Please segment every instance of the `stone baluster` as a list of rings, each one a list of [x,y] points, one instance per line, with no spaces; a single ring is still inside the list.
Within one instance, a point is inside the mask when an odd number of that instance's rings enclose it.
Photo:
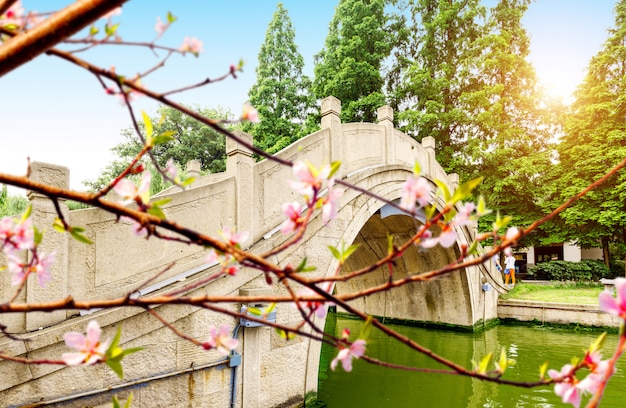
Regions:
[[[448,173],[448,178],[454,190],[455,190],[458,188],[460,179],[458,174],[456,173],[450,173],[449,175]]]
[[[423,147],[428,153],[428,162],[422,169],[423,173],[432,176],[434,175],[434,171],[437,165],[435,150],[436,143],[435,142],[435,138],[431,136],[428,136],[423,138],[421,143]]]
[[[387,150],[386,158],[387,164],[391,164],[395,163],[396,159],[395,155],[396,149],[395,143],[396,139],[394,136],[394,127],[393,122],[394,114],[393,110],[390,106],[386,105],[378,108],[377,113],[377,118],[378,124],[385,126],[385,133],[386,137],[385,146]]]
[[[38,248],[39,255],[55,252],[55,259],[51,266],[51,280],[43,289],[39,284],[36,276],[29,276],[25,289],[27,303],[46,302],[65,298],[68,294],[68,266],[69,234],[56,232],[51,226],[58,215],[53,202],[43,194],[29,191],[27,195],[32,207],[32,222],[39,230],[44,232],[43,240]],[[69,188],[69,168],[61,166],[38,162],[32,162],[30,178],[34,181],[61,188]],[[26,316],[26,330],[30,331],[64,321],[66,317],[66,311],[62,310],[49,313],[30,312]],[[58,199],[59,206],[64,218],[68,220],[69,211],[63,199]],[[75,271],[80,274],[83,271]],[[29,257],[33,255],[29,253]]]
[[[186,169],[188,177],[194,177],[197,179],[200,177],[201,165],[200,161],[194,160],[189,160],[186,165]]]
[[[250,235],[246,242],[241,242],[242,248],[248,248],[252,243],[254,239],[254,227],[253,223],[254,217],[253,207],[254,201],[253,170],[254,160],[251,149],[244,145],[232,139],[226,138],[226,173],[235,177],[236,183],[236,220],[229,226],[236,228],[237,232],[249,231]],[[252,145],[252,136],[239,130],[233,132],[236,136]]]
[[[343,159],[342,158],[342,137],[340,113],[341,113],[341,101],[333,96],[328,97],[323,99],[321,105],[321,130],[328,129],[330,130],[330,156],[329,161],[331,162]],[[341,167],[336,176],[340,178],[342,172]],[[321,166],[323,163],[315,164]]]

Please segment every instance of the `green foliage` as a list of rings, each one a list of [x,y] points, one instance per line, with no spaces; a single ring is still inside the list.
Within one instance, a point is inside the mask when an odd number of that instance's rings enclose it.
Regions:
[[[258,65],[256,69],[257,80],[248,93],[251,104],[258,110],[261,122],[257,124],[245,123],[242,128],[254,136],[255,145],[269,153],[278,152],[306,134],[307,127],[305,125],[307,115],[315,104],[313,98],[309,91],[311,80],[303,74],[304,60],[295,43],[295,31],[292,26],[288,13],[282,3],[278,3],[277,7],[258,56]]]
[[[559,164],[555,169],[553,176],[555,187],[546,206],[551,209],[576,194],[626,157],[626,106],[623,101],[626,90],[626,78],[623,73],[626,62],[626,1],[622,0],[617,3],[615,10],[615,27],[609,30],[609,37],[599,52],[591,60],[584,80],[575,93],[575,99],[565,119],[565,133],[558,146]],[[554,227],[566,238],[576,240],[584,247],[597,245],[601,241],[607,255],[610,242],[616,241],[626,245],[626,173],[622,171],[588,194],[562,213]]]
[[[610,270],[603,262],[595,260],[583,260],[579,262],[559,261],[553,261],[540,263],[528,269],[528,274],[537,278],[555,281],[597,281],[602,278],[606,278],[613,277]]]
[[[159,166],[164,169],[169,159],[184,167],[189,160],[199,160],[202,172],[215,173],[225,171],[225,137],[210,127],[199,122],[170,107],[162,106],[157,109],[157,116],[151,118],[146,115],[143,123],[139,123],[140,128],[145,134],[157,135],[149,137],[154,145],[152,152]],[[112,148],[117,159],[108,164],[100,177],[95,180],[89,180],[82,182],[92,191],[98,191],[108,184],[122,172],[141,150],[143,146],[132,127],[120,131],[125,141]],[[192,109],[205,116],[218,119],[231,119],[231,113],[221,109],[202,108],[198,106],[191,106]],[[152,177],[153,187],[159,187],[154,184],[162,182],[162,177]],[[146,166],[150,165],[150,160],[146,156],[142,161]]]
[[[376,122],[376,109],[384,105],[386,101],[383,91],[384,82],[381,73],[382,62],[390,55],[394,33],[388,25],[390,18],[384,11],[387,0],[341,0],[335,10],[335,14],[330,25],[324,48],[315,57],[315,77],[312,90],[317,98],[321,99],[332,95],[340,99],[342,106],[341,118],[343,122]]]
[[[26,197],[21,195],[17,195],[9,194],[8,190],[6,185],[2,185],[2,189],[0,192],[0,218],[8,216],[14,216],[23,213],[28,206],[29,202]]]

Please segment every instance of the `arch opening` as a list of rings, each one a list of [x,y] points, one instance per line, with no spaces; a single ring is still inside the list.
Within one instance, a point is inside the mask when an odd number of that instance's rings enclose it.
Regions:
[[[414,282],[382,292],[352,300],[350,304],[371,315],[386,319],[400,320],[410,323],[473,326],[472,309],[467,276],[464,269],[427,282]],[[395,243],[405,242],[412,236],[421,222],[406,215],[392,214],[382,218],[380,211],[372,215],[362,227],[352,243],[360,246],[349,258],[342,269],[343,273],[359,270],[376,262],[387,254],[388,235],[392,236]],[[458,248],[456,244],[450,248],[444,248],[438,245],[427,250],[414,245],[407,249],[401,258],[396,261],[391,273],[394,280],[438,269],[456,260],[458,256]],[[376,270],[345,282],[337,282],[337,293],[352,293],[383,284],[389,280],[389,268],[385,266]]]

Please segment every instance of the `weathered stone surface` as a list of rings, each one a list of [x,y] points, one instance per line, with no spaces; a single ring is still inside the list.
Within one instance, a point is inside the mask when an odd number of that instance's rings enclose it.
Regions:
[[[228,367],[225,357],[214,351],[209,352],[182,339],[149,314],[137,309],[112,309],[81,316],[75,311],[28,317],[22,315],[2,316],[15,332],[42,329],[28,334],[28,344],[2,340],[1,349],[28,358],[56,358],[66,351],[62,334],[68,331],[84,332],[89,320],[94,319],[102,326],[105,338],[112,338],[120,325],[122,329],[121,347],[144,347],[145,351],[128,356],[124,361],[125,379],[121,380],[105,367],[73,368],[54,366],[27,366],[1,361],[0,396],[4,404],[15,405],[60,399],[53,406],[109,406],[113,393],[123,401],[131,390],[134,395],[133,407],[229,406],[233,369]],[[62,236],[46,235],[57,251],[60,262],[49,291],[44,292],[30,285],[19,301],[57,300],[71,293],[76,300],[124,296],[138,289],[147,296],[201,282],[189,295],[288,294],[281,282],[268,286],[262,273],[244,267],[237,275],[203,283],[217,269],[204,264],[207,250],[170,241],[147,240],[133,236],[129,225],[100,210],[88,209],[63,213],[71,225],[86,227],[86,236],[95,242],[87,246]],[[229,140],[226,173],[202,176],[185,192],[173,187],[158,195],[172,199],[164,208],[167,217],[182,225],[214,236],[224,225],[251,232],[250,251],[260,254],[285,242],[279,228],[284,219],[282,203],[300,199],[284,181],[295,178],[291,169],[266,159],[255,164],[247,147]],[[425,138],[422,145],[392,127],[393,111],[387,106],[378,110],[379,123],[340,124],[341,102],[330,97],[322,102],[322,130],[306,137],[278,153],[283,160],[306,160],[319,167],[339,159],[343,165],[337,176],[390,201],[399,200],[404,180],[412,173],[415,161],[420,163],[424,177],[432,183],[439,178],[453,190],[454,185],[434,158],[434,138]],[[340,273],[355,271],[384,257],[387,250],[387,233],[399,243],[411,236],[420,223],[405,215],[380,216],[381,200],[349,189],[341,198],[338,218],[325,226],[318,212],[313,218],[301,244],[268,259],[281,265],[298,265],[305,256],[317,269],[310,277],[331,276],[337,272],[338,262],[329,254],[328,246],[356,243],[361,245]],[[237,353],[242,354],[242,363],[236,370],[236,407],[272,407],[301,398],[306,391],[316,390],[320,345],[303,336],[286,342],[268,327],[239,328]],[[496,317],[497,291],[481,291],[482,283],[502,279],[483,266],[462,269],[446,277],[427,283],[412,283],[378,295],[353,300],[349,303],[377,316],[469,326]],[[459,242],[450,249],[435,248],[425,253],[412,245],[394,268],[394,278],[410,278],[441,267],[458,258],[460,244],[467,244],[475,234],[472,229],[458,228]],[[239,322],[230,316],[186,306],[167,305],[155,308],[155,312],[185,334],[204,342],[210,327],[227,324],[233,328]],[[386,267],[337,286],[338,294],[357,291],[388,281]],[[34,219],[39,227],[48,229],[55,215],[46,198],[33,195]],[[61,168],[43,164],[33,164],[40,180],[62,185],[69,180]],[[301,321],[300,312],[290,304],[277,305],[277,323],[293,327]],[[12,288],[5,276],[0,282],[4,300],[10,297]],[[173,261],[175,265],[145,286],[147,279],[164,270]],[[219,305],[238,312],[242,305]],[[315,323],[323,330],[325,321],[315,318]],[[239,137],[250,140],[247,134],[239,133]]]

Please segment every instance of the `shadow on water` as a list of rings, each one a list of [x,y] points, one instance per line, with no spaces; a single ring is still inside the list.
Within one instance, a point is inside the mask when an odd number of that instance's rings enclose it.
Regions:
[[[351,373],[343,372],[340,363],[336,371],[330,371],[329,364],[336,354],[336,349],[323,345],[318,395],[318,400],[326,403],[328,408],[341,407],[400,407],[485,408],[533,407],[542,408],[567,406],[553,393],[553,386],[529,389],[510,386],[504,386],[454,375],[418,373],[380,367],[359,360],[355,361]],[[517,363],[506,371],[505,379],[524,381],[536,381],[539,377],[539,367],[548,360],[549,367],[558,370],[575,356],[582,357],[586,348],[596,339],[600,332],[582,332],[546,327],[512,326],[498,326],[480,333],[473,333],[394,325],[394,329],[444,357],[469,368],[472,360],[479,361],[490,352],[499,357],[503,346],[509,358],[514,359]],[[376,330],[372,330],[367,340],[367,355],[396,364],[439,369],[444,367]],[[617,373],[612,377],[602,402],[602,407],[617,407],[626,406],[626,378],[624,374],[625,362],[620,360]],[[338,334],[347,326],[354,335],[359,334],[361,322],[334,314],[328,316],[326,329]],[[609,334],[606,340],[604,358],[608,357],[617,343],[617,334]]]

